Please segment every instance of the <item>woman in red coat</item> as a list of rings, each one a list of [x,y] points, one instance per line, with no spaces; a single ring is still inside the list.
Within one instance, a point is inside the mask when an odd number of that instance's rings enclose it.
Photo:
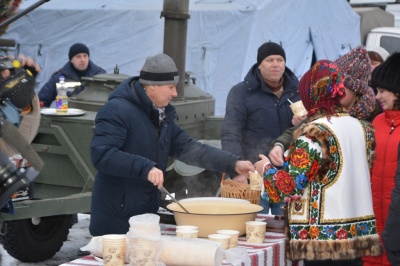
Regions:
[[[394,187],[395,182],[394,178],[398,162],[398,152],[397,148],[400,141],[400,53],[395,53],[373,71],[372,76],[372,80],[373,86],[377,87],[377,93],[376,97],[381,105],[384,112],[380,114],[372,121],[375,128],[376,151],[376,156],[371,173],[371,180],[374,212],[376,217],[376,222],[378,234],[382,237],[382,233],[388,213],[391,200],[391,193]],[[378,257],[364,257],[364,266],[375,265],[391,265],[387,258],[386,253]]]

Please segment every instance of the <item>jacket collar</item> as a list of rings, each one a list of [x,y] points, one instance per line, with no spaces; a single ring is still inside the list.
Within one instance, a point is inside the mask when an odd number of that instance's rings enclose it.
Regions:
[[[136,95],[138,99],[138,104],[140,104],[142,108],[149,116],[150,117],[154,116],[156,113],[158,116],[158,111],[156,112],[157,109],[154,106],[152,102],[148,96],[147,95],[141,83],[139,82],[138,81],[138,77],[135,77],[130,83],[131,85],[133,94],[137,94]],[[167,105],[169,106],[166,106],[164,111],[165,115],[164,121],[169,121],[175,119],[176,115],[175,114],[175,108],[170,104]]]
[[[400,110],[387,110],[384,112],[385,118],[386,123],[390,126],[392,126],[396,127],[400,125]]]

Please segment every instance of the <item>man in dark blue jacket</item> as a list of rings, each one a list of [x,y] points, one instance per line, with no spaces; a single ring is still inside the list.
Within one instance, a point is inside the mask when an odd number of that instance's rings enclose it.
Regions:
[[[240,161],[238,156],[211,146],[203,144],[191,138],[175,121],[176,116],[175,109],[170,103],[173,97],[177,96],[176,85],[179,79],[178,71],[174,62],[168,55],[158,54],[147,58],[139,77],[129,78],[119,85],[110,95],[107,103],[99,110],[95,121],[96,125],[91,144],[91,159],[98,172],[95,179],[92,192],[90,232],[94,237],[106,234],[125,234],[129,229],[129,218],[133,216],[148,213],[156,213],[160,205],[160,194],[159,190],[163,185],[166,168],[169,156],[191,165],[222,172],[229,171],[244,175],[250,171],[255,171],[252,163],[248,161]],[[245,177],[240,182],[248,182]]]
[[[249,160],[254,163],[259,160],[259,154],[263,154],[267,155],[271,147],[272,140],[279,136],[288,128],[293,126],[293,123],[299,123],[303,118],[294,116],[289,106],[290,102],[296,102],[300,100],[298,89],[298,79],[290,69],[286,67],[286,57],[284,49],[278,43],[267,42],[259,47],[257,57],[257,63],[253,65],[246,76],[243,81],[232,87],[228,95],[226,103],[226,111],[222,127],[221,136],[222,149],[233,153],[240,156],[242,159]],[[269,205],[267,200],[261,198],[260,203],[264,208],[263,213],[268,213],[270,206],[273,214],[281,214],[280,204]],[[229,173],[230,177],[234,180],[237,178],[234,173]]]
[[[60,76],[64,76],[66,82],[80,82],[82,77],[92,77],[98,74],[103,74],[107,72],[102,68],[93,63],[90,59],[90,53],[88,48],[85,44],[79,43],[75,43],[70,47],[69,52],[69,61],[60,69],[53,73],[51,77],[47,83],[42,87],[38,95],[42,106],[46,107],[50,107],[51,103],[56,99],[57,94],[56,83],[59,83]],[[76,87],[73,91],[69,91],[67,94],[68,97],[79,94],[84,88],[83,84],[82,86]]]

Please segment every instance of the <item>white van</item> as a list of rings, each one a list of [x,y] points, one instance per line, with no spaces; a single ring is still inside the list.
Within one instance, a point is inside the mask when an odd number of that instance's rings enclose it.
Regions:
[[[368,33],[366,42],[366,46],[379,46],[385,48],[391,55],[395,52],[400,52],[400,27],[379,27],[374,29],[373,29]]]

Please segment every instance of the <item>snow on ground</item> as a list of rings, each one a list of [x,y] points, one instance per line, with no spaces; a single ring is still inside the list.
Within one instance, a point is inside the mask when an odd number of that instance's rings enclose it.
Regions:
[[[88,228],[90,220],[90,214],[78,214],[78,223],[74,224],[70,231],[67,241],[65,241],[61,249],[53,258],[43,262],[37,263],[23,263],[17,260],[12,257],[5,251],[0,244],[0,265],[3,266],[57,266],[66,262],[68,262],[83,256],[84,255],[80,250],[80,248],[86,245],[90,241],[91,237]]]

